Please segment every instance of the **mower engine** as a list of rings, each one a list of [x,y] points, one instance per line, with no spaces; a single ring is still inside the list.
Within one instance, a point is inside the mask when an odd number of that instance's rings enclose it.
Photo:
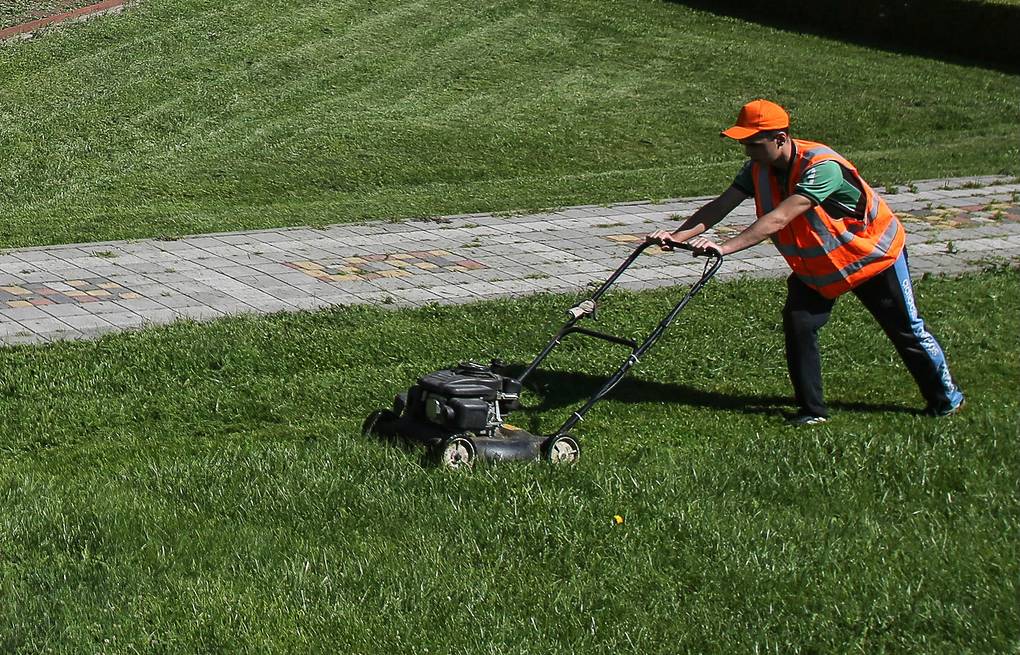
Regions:
[[[473,362],[464,362],[450,369],[444,369],[425,375],[404,394],[398,395],[394,400],[394,412],[399,416],[430,423],[451,432],[462,432],[469,431],[479,435],[492,436],[502,424],[507,413],[519,407],[519,399],[522,386],[518,380],[495,372],[492,366],[486,366]]]

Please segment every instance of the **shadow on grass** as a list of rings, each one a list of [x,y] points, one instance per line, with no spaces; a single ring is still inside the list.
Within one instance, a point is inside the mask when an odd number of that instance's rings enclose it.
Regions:
[[[973,0],[860,0],[856,2],[841,0],[822,0],[807,4],[799,0],[776,0],[764,11],[759,3],[749,3],[742,0],[666,0],[672,3],[784,30],[793,30],[902,54],[925,56],[956,64],[975,65],[1008,73],[1020,73],[1020,6],[1000,3],[977,2]]]
[[[706,408],[750,414],[780,414],[794,406],[793,396],[775,396],[725,393],[709,391],[686,385],[651,381],[630,377],[624,379],[607,395],[607,399],[625,403],[670,403],[683,406]],[[525,381],[524,405],[517,413],[528,414],[566,408],[576,409],[583,405],[605,382],[607,378],[578,373],[537,370]],[[839,400],[828,402],[831,408],[843,411],[866,413],[885,412],[915,414],[919,411],[908,407],[885,403],[845,402]],[[515,377],[524,371],[524,366],[513,365],[505,368],[504,373]],[[533,394],[542,399],[536,404],[530,404],[529,397]]]

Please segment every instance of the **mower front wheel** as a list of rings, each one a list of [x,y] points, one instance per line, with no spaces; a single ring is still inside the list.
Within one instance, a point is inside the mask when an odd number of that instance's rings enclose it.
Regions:
[[[393,421],[399,418],[393,411],[386,409],[382,410],[377,410],[371,413],[364,421],[362,425],[361,433],[363,437],[377,436],[381,436],[377,431],[377,427]]]
[[[477,454],[474,443],[468,437],[461,435],[447,438],[440,444],[436,450],[437,462],[441,467],[453,470],[473,467]]]
[[[550,438],[545,445],[545,457],[548,462],[555,464],[568,464],[575,463],[580,458],[580,450],[578,442],[572,437],[566,434],[561,434]]]

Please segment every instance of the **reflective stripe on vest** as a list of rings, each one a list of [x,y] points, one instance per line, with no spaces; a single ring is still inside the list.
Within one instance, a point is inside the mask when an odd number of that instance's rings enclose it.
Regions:
[[[795,158],[790,167],[789,189],[782,189],[768,167],[754,163],[753,174],[757,215],[761,217],[771,211],[792,192],[803,171],[822,161],[833,160],[853,175],[864,196],[865,206],[864,219],[834,219],[820,206],[814,206],[771,237],[773,242],[801,280],[827,297],[834,298],[892,265],[902,249],[905,235],[900,223],[874,190],[863,180],[850,162],[826,145],[794,139]]]
[[[808,285],[817,288],[825,287],[839,282],[851,274],[874,262],[886,257],[901,229],[900,223],[897,221],[890,224],[881,237],[875,249],[869,254],[826,276],[815,276],[797,275]]]

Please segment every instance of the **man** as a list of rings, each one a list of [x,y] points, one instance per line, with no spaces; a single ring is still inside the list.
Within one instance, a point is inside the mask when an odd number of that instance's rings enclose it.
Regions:
[[[742,107],[735,125],[721,134],[742,144],[749,158],[729,188],[694,214],[677,229],[653,231],[646,239],[668,248],[669,242],[688,242],[699,255],[711,250],[727,256],[771,239],[792,269],[783,316],[787,363],[799,410],[789,421],[800,426],[826,422],[828,414],[823,394],[817,332],[828,320],[836,299],[848,290],[856,295],[881,325],[910,371],[927,403],[926,412],[940,417],[954,414],[963,406],[964,398],[950,374],[944,353],[917,313],[908,272],[904,228],[880,196],[864,181],[852,164],[825,144],[791,138],[787,111],[768,100],[755,100]],[[714,226],[749,196],[755,199],[757,220],[739,234],[719,244],[698,235]]]

